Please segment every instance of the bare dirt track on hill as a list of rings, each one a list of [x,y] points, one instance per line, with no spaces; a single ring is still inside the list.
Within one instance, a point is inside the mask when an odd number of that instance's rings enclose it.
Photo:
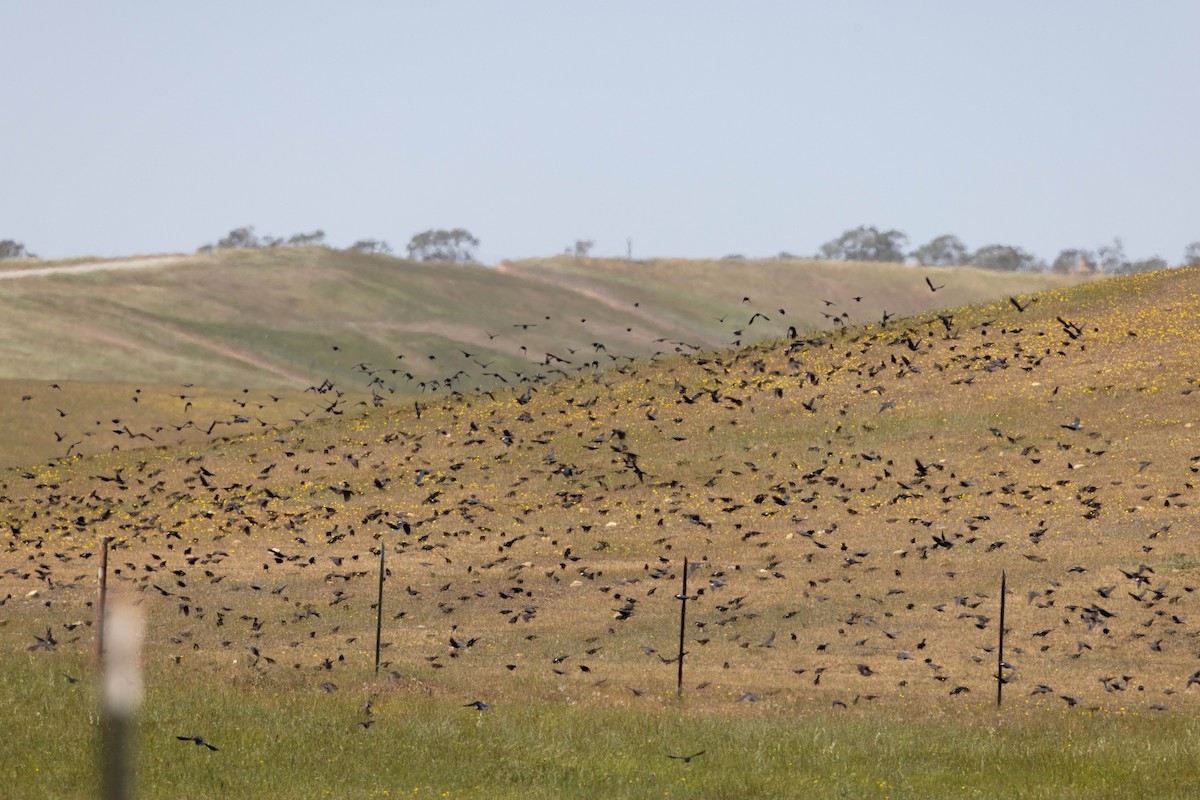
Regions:
[[[62,266],[38,267],[0,271],[0,280],[8,280],[24,278],[77,274],[120,269],[140,269],[169,266],[184,260],[187,256],[179,255],[167,255],[133,259],[99,260]]]

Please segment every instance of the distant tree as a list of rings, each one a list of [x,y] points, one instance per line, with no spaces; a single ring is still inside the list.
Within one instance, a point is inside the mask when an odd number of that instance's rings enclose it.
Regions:
[[[321,246],[325,244],[325,233],[319,229],[309,233],[297,233],[288,238],[287,245],[291,247],[298,247]]]
[[[467,263],[474,260],[470,248],[478,246],[480,242],[465,229],[457,228],[452,230],[432,229],[414,235],[406,247],[410,258],[415,260],[457,263]]]
[[[1008,245],[992,244],[979,249],[970,257],[970,265],[982,268],[1005,271],[1020,271],[1034,269],[1038,263],[1036,257],[1020,248]]]
[[[1157,256],[1133,262],[1126,262],[1118,269],[1117,274],[1133,274],[1167,269],[1169,265],[1167,264],[1166,260]]]
[[[951,235],[942,235],[921,246],[911,253],[911,257],[924,266],[946,266],[967,264],[968,260],[968,250],[958,237]]]
[[[1050,270],[1057,274],[1069,274],[1082,268],[1095,270],[1097,261],[1096,254],[1090,250],[1069,248],[1061,251],[1051,264]]]
[[[325,235],[323,231],[317,230],[310,233],[298,233],[285,240],[281,237],[269,236],[258,237],[252,226],[233,229],[215,244],[209,243],[196,248],[198,253],[209,253],[219,249],[248,249],[259,248],[320,246],[325,244]]]
[[[576,240],[573,247],[567,249],[567,253],[576,257],[587,257],[595,244],[593,240]]]
[[[1200,241],[1196,241],[1189,244],[1185,249],[1183,259],[1183,264],[1188,265],[1200,265]]]
[[[1120,273],[1129,262],[1126,256],[1122,240],[1117,236],[1110,245],[1101,246],[1097,251],[1098,268],[1103,272],[1113,274]]]
[[[391,254],[393,250],[386,241],[371,239],[363,239],[357,241],[347,248],[350,251],[364,253]]]
[[[215,244],[216,249],[249,249],[261,247],[261,243],[252,226],[233,229]]]
[[[28,252],[24,244],[11,240],[0,240],[0,260],[28,258],[36,258],[34,254]]]
[[[872,226],[861,226],[855,229],[846,231],[839,238],[821,245],[820,255],[825,259],[836,260],[889,262],[903,262],[905,258],[903,250],[908,236],[897,230],[882,231]]]

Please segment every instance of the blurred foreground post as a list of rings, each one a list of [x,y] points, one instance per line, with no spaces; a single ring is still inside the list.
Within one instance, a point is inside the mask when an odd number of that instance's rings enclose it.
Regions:
[[[999,621],[999,633],[997,675],[997,695],[996,699],[997,707],[1001,707],[1004,678],[1004,645],[1005,623],[1006,591],[1006,572],[1002,569]]]
[[[105,617],[107,581],[107,564],[109,544],[112,538],[108,536],[102,536],[100,558],[98,569],[98,592],[95,648],[94,659],[97,664],[102,663],[104,651]]]
[[[142,697],[140,659],[144,622],[140,612],[129,604],[120,603],[109,610],[108,642],[103,663],[103,693],[101,710],[103,793],[104,800],[125,800],[131,796],[130,742],[134,715]]]
[[[379,576],[377,606],[377,621],[375,643],[375,650],[374,667],[376,675],[378,674],[380,662],[383,593],[383,589],[385,573],[385,544],[381,537],[380,542],[379,567]]]

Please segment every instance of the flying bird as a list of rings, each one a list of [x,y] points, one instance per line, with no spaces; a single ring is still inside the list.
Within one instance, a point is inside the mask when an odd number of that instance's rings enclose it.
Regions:
[[[217,747],[204,740],[204,738],[200,736],[176,736],[177,739],[181,741],[188,741],[192,742],[196,745],[205,747],[212,751],[218,751]]]

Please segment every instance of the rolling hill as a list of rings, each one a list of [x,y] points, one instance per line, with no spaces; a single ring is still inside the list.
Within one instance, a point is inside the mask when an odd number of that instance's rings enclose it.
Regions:
[[[413,381],[442,379],[467,366],[471,372],[452,381],[463,389],[498,383],[483,373],[526,374],[561,363],[545,355],[558,349],[573,367],[598,354],[592,343],[601,342],[614,353],[638,357],[671,351],[677,340],[708,349],[837,325],[865,323],[888,313],[903,315],[1028,292],[1079,281],[1070,277],[960,269],[921,270],[897,265],[826,262],[624,262],[589,259],[552,259],[503,263],[499,268],[410,262],[382,256],[309,248],[233,251],[117,262],[124,268],[74,272],[89,266],[70,263],[57,273],[0,282],[0,332],[9,346],[0,357],[0,378],[148,383],[188,382],[210,386],[301,389],[325,380],[362,383],[356,363],[383,369],[403,366],[414,378],[386,374],[389,387],[434,391]],[[921,278],[929,273],[947,287],[935,296]]]
[[[535,750],[561,731],[529,709],[570,709],[569,715],[642,714],[654,720],[682,715],[726,752],[748,752],[723,720],[792,726],[797,714],[867,720],[863,748],[875,753],[886,719],[892,732],[932,728],[949,741],[992,708],[999,675],[1011,713],[988,716],[988,725],[1036,734],[1095,719],[1090,749],[1119,740],[1120,752],[1156,749],[1162,731],[1191,723],[1199,697],[1200,569],[1189,535],[1200,464],[1195,418],[1200,330],[1200,269],[1189,268],[1109,280],[713,351],[672,354],[481,394],[442,396],[176,448],[123,451],[9,471],[0,480],[0,524],[9,545],[0,555],[7,673],[32,676],[74,669],[92,643],[85,623],[97,540],[113,536],[114,586],[147,614],[147,672],[168,730],[195,724],[195,694],[219,685],[262,715],[295,693],[323,709],[340,686],[374,703],[385,732],[439,724],[438,743],[471,735],[441,720],[481,700],[494,709],[505,741]],[[234,725],[235,708],[203,711],[205,737],[237,737],[262,760],[276,734]],[[1182,776],[1195,748],[1183,738],[1161,758],[1136,760],[1107,786],[1137,783],[1158,765]],[[388,566],[383,673],[371,675],[376,573],[381,547]],[[674,699],[683,559],[689,566],[683,703]],[[1004,761],[1010,771],[1060,763],[1017,738]],[[597,744],[640,776],[636,744]],[[1004,659],[997,652],[1002,571],[1009,590]],[[291,747],[325,748],[330,732],[287,733]],[[890,767],[908,777],[926,768],[895,759]],[[1124,735],[1105,738],[1117,719],[1128,719]]]
[[[228,251],[196,256],[164,256],[105,263],[26,264],[0,273],[60,271],[0,281],[0,334],[6,343],[0,358],[0,423],[11,432],[2,464],[31,463],[66,454],[198,440],[216,422],[218,435],[253,425],[275,427],[318,413],[330,403],[304,390],[331,386],[349,398],[341,407],[477,391],[565,376],[634,359],[723,347],[901,315],[1030,292],[1079,279],[958,269],[921,270],[895,265],[812,262],[622,262],[564,258],[506,263],[496,270],[477,266],[413,263],[388,257],[310,248]],[[946,287],[932,293],[922,278],[927,272]]]

